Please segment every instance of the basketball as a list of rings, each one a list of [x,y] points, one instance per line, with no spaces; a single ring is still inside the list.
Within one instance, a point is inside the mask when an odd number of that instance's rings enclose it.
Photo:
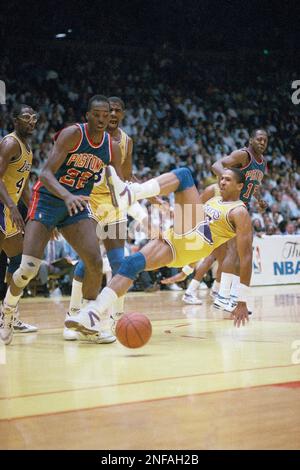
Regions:
[[[144,346],[149,340],[152,334],[152,326],[150,321],[145,315],[138,313],[131,313],[123,315],[117,323],[116,328],[116,336],[120,343],[126,347],[131,348],[138,348]]]

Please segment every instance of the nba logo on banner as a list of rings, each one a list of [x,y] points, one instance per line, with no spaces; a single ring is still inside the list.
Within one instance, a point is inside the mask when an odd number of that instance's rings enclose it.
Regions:
[[[255,246],[253,249],[253,270],[255,274],[260,274],[262,271],[262,266],[261,261],[260,250],[258,246]]]
[[[6,89],[5,82],[1,80],[0,81],[0,104],[6,104]]]

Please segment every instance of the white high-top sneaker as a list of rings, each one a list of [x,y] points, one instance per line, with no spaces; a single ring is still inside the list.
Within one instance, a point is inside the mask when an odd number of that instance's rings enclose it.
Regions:
[[[200,298],[193,294],[189,293],[186,292],[183,296],[182,298],[183,302],[187,304],[202,305],[202,300]]]
[[[80,333],[79,339],[99,344],[105,344],[110,343],[116,341],[115,336],[108,332],[102,331],[102,325],[103,321],[101,321],[100,317],[94,308],[92,303],[88,303],[77,315],[68,315],[65,321],[65,326],[73,330],[76,332]]]
[[[14,317],[16,309],[16,307],[11,307],[3,303],[0,308],[0,338],[5,345],[9,345],[11,342],[13,338],[13,332],[14,334],[13,325]]]
[[[116,325],[118,321],[124,314],[124,312],[120,312],[122,313],[115,313],[110,315],[111,327],[112,334],[115,335],[116,327]]]
[[[38,328],[36,326],[28,324],[24,322],[20,319],[19,306],[17,305],[14,316],[13,327],[14,332],[19,333],[28,333],[37,332]]]
[[[227,305],[224,309],[224,311],[232,313],[235,309],[237,305],[238,301],[237,297],[233,296],[231,296]]]
[[[113,203],[115,207],[119,207],[120,209],[125,210],[135,202],[135,196],[131,186],[125,182],[120,179],[113,167],[109,165],[105,169],[106,173],[106,177],[111,194]]]
[[[221,296],[218,294],[215,298],[213,305],[213,307],[219,310],[224,310],[227,306],[229,302],[229,298],[224,298],[226,297]]]

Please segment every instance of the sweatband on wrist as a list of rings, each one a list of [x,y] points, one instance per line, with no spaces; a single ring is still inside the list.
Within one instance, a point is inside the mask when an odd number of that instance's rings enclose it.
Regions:
[[[190,267],[192,266],[186,265],[182,268],[182,272],[188,276],[194,272],[194,268]]]
[[[247,302],[249,297],[250,291],[251,290],[250,287],[243,284],[239,284],[238,289],[238,302]]]

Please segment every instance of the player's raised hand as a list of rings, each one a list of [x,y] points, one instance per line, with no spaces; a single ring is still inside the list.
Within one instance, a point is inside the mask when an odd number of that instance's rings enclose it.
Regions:
[[[249,320],[249,314],[246,302],[238,302],[237,306],[233,312],[232,311],[232,315],[234,319],[234,326],[238,327],[238,328],[242,325],[244,326]]]
[[[9,212],[10,218],[12,222],[12,226],[17,228],[18,230],[23,231],[25,228],[25,224],[23,218],[18,209],[16,205],[12,205],[14,206],[9,207]]]
[[[70,216],[76,215],[79,211],[83,211],[87,205],[89,198],[86,196],[82,195],[78,195],[76,196],[71,193],[64,199],[64,201],[66,205]]]

